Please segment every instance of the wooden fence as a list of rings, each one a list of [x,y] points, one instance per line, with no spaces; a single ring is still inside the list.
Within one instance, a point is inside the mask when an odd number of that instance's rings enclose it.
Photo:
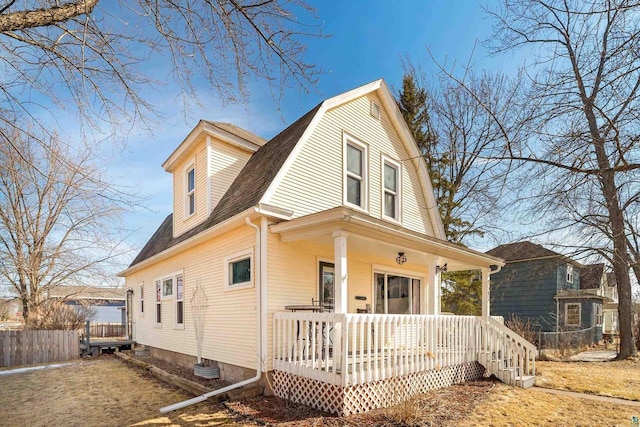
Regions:
[[[125,336],[125,324],[121,323],[90,323],[90,339],[110,338],[123,337]]]
[[[80,358],[79,339],[79,331],[55,330],[17,330],[15,331],[0,331],[0,367],[21,366],[26,366],[44,363],[67,361]]]

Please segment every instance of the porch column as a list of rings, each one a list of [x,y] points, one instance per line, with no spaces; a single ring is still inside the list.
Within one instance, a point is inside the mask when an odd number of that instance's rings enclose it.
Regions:
[[[489,287],[490,273],[490,268],[481,268],[482,283],[481,304],[482,310],[481,314],[483,319],[488,320],[490,313],[490,291]]]
[[[348,283],[347,258],[347,241],[348,233],[342,230],[338,230],[333,233],[334,243],[335,282],[335,294],[334,309],[335,313],[347,313],[348,307],[348,299],[347,295]]]

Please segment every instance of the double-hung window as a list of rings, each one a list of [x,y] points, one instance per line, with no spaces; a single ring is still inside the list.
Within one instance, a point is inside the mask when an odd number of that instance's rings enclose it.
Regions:
[[[581,303],[567,303],[565,306],[565,326],[581,326]]]
[[[142,316],[144,315],[144,285],[142,282],[139,286],[139,315]]]
[[[193,215],[195,212],[195,168],[192,164],[192,166],[188,167],[186,173],[186,198],[185,202],[186,214],[187,217]]]
[[[363,209],[367,210],[367,146],[349,137],[345,137],[345,203]]]
[[[155,322],[158,326],[162,324],[162,308],[161,304],[162,300],[162,289],[161,280],[155,281],[156,304],[156,311]]]
[[[400,164],[389,159],[383,159],[382,178],[383,217],[397,221],[400,221],[400,207],[401,199],[400,186],[401,169]]]
[[[227,289],[235,289],[252,286],[252,254],[253,252],[251,248],[247,250],[228,256],[224,259],[225,283]]]
[[[175,279],[176,292],[175,305],[175,320],[176,326],[180,327],[184,327],[184,283],[182,275],[177,275]]]

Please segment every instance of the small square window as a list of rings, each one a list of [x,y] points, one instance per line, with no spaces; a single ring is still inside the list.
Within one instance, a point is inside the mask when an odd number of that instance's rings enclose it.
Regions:
[[[251,258],[246,258],[241,260],[235,261],[230,263],[230,275],[231,279],[230,284],[235,285],[249,282],[251,279]]]
[[[234,254],[225,258],[225,283],[227,288],[234,289],[253,285],[252,284],[253,275],[252,272],[252,250],[248,250]]]

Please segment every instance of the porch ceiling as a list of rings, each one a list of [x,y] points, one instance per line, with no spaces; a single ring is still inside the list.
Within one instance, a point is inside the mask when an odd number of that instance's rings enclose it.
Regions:
[[[395,259],[398,252],[404,252],[411,262],[427,264],[434,261],[440,264],[447,263],[449,271],[467,270],[483,268],[487,268],[493,265],[504,266],[504,260],[413,231],[372,217],[367,214],[348,208],[340,207],[326,211],[271,225],[271,232],[279,234],[282,242],[291,242],[305,240],[311,240],[320,244],[333,246],[333,233],[337,231],[345,231],[349,233],[348,248],[358,252]]]

